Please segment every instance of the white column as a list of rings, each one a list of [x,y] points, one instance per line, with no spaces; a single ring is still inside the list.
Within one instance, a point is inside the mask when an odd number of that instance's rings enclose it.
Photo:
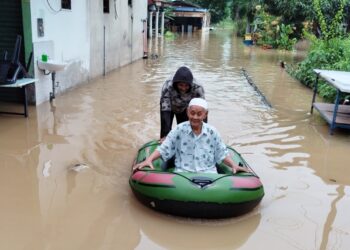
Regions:
[[[165,16],[164,10],[161,15],[161,35],[163,38],[164,34],[164,14]]]
[[[148,56],[148,47],[147,40],[148,42],[147,37],[147,19],[143,19],[142,22],[143,20],[143,58],[147,58]]]
[[[152,19],[153,15],[153,12],[149,12],[149,38],[152,38],[152,29],[153,23],[152,21],[153,17]]]
[[[159,25],[159,11],[158,9],[156,13],[155,28],[155,37],[157,38],[158,37]]]
[[[188,33],[192,33],[193,31],[193,26],[192,25],[188,25],[187,27],[187,31]]]

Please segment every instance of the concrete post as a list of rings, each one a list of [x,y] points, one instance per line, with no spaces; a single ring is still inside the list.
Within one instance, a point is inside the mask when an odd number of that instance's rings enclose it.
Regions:
[[[148,42],[147,37],[147,19],[144,19],[142,20],[143,24],[143,58],[148,58],[148,47],[147,40]]]
[[[193,26],[192,25],[188,25],[187,27],[187,31],[188,33],[192,33],[193,31]]]
[[[159,11],[158,9],[156,13],[155,28],[155,37],[158,38],[159,24]]]
[[[152,31],[153,21],[152,23],[153,16],[153,12],[149,12],[149,38],[152,38],[153,33],[152,35]]]
[[[161,15],[161,35],[163,38],[164,34],[164,14],[165,16],[164,10]]]

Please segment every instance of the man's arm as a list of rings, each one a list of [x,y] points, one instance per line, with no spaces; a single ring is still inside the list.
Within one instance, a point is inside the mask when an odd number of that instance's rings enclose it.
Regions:
[[[234,174],[239,171],[247,172],[251,172],[246,168],[242,167],[235,164],[229,154],[224,158],[223,162],[227,165],[231,167],[232,169],[233,174]]]
[[[161,125],[160,138],[164,140],[164,139],[167,135],[171,129],[172,127],[173,116],[171,110],[171,101],[169,88],[170,88],[172,82],[171,80],[167,80],[163,85],[161,93],[160,104],[160,119]]]
[[[161,142],[162,142],[171,130],[173,121],[173,116],[174,116],[172,112],[170,111],[160,111],[160,117],[161,125],[160,136]]]
[[[149,168],[154,169],[153,162],[154,160],[158,159],[161,155],[159,151],[157,150],[155,150],[150,156],[146,158],[146,160],[133,166],[133,169],[134,171],[139,170],[145,167],[151,167]]]
[[[198,83],[196,79],[195,78],[193,83],[194,85],[195,97],[200,98],[201,98],[205,99],[205,93],[204,89],[202,85]]]
[[[204,88],[202,86],[198,86],[200,87],[197,89],[198,97],[205,99],[205,97]]]
[[[134,170],[141,169],[147,166],[148,166],[152,169],[154,169],[153,162],[155,160],[162,156],[162,159],[165,161],[169,160],[174,154],[175,156],[175,143],[178,132],[178,128],[174,128],[176,129],[170,131],[170,132],[163,143],[157,147],[157,149],[144,161],[140,163],[135,165],[133,168]]]
[[[161,93],[160,102],[160,110],[163,111],[171,111],[170,88],[172,84],[172,81],[170,80],[166,80],[163,85]]]

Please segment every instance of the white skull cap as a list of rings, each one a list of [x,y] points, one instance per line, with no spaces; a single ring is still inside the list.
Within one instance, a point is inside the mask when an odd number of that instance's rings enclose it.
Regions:
[[[198,106],[202,107],[206,110],[208,110],[208,104],[206,100],[201,98],[195,98],[191,99],[191,100],[189,104],[189,108],[191,106]]]

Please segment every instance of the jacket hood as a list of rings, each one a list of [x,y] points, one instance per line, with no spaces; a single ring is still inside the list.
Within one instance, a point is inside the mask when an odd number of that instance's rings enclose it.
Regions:
[[[176,72],[173,78],[173,83],[176,83],[181,82],[188,83],[191,87],[193,83],[193,77],[192,73],[188,67],[182,66]]]

